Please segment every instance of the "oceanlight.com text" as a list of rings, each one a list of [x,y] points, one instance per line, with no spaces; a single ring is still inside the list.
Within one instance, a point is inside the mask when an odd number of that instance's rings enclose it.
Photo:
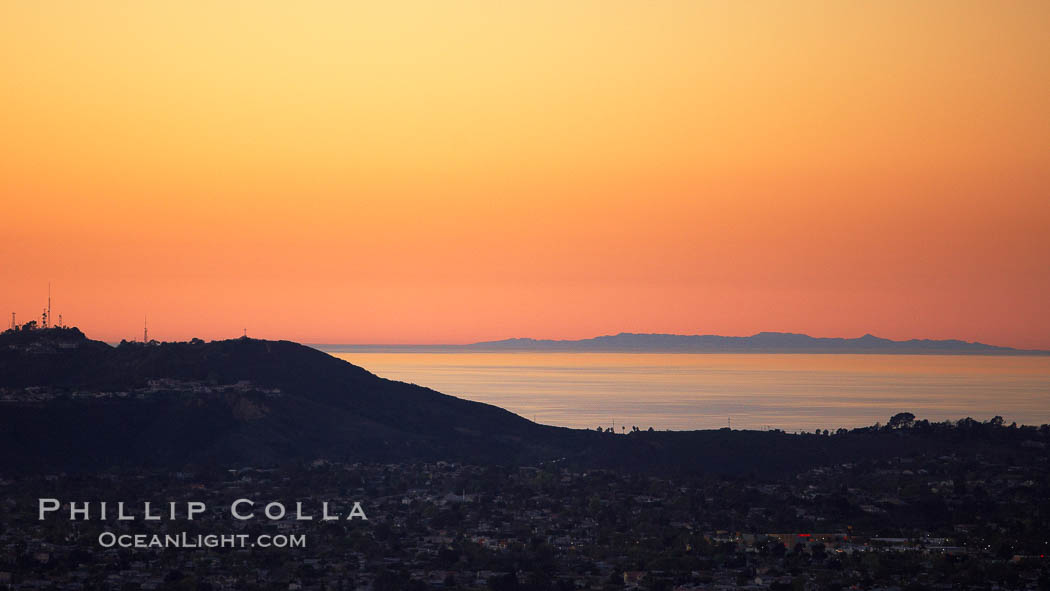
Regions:
[[[105,548],[125,548],[148,549],[185,548],[189,549],[204,548],[306,548],[306,536],[302,534],[295,535],[277,534],[264,534],[256,536],[245,534],[188,534],[184,532],[176,534],[116,534],[108,531],[100,534],[98,538],[99,545]]]

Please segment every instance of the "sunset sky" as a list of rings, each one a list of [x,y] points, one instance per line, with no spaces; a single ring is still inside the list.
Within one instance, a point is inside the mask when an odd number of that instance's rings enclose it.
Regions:
[[[51,281],[56,314],[101,340],[141,338],[143,315],[159,340],[252,336],[322,343],[456,343],[512,337],[579,338],[623,331],[744,335],[768,329],[834,336],[957,338],[1017,347],[1050,347],[1050,1],[722,2],[718,1],[333,2],[3,2],[0,6],[0,313],[38,319]]]

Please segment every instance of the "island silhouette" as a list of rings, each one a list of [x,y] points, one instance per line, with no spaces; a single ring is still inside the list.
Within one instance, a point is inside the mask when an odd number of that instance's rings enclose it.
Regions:
[[[828,354],[954,354],[991,355],[1050,355],[1050,351],[1021,349],[953,339],[914,339],[898,341],[867,334],[857,338],[815,337],[804,334],[779,332],[762,332],[748,336],[696,335],[623,332],[619,334],[572,340],[513,338],[460,345],[358,345],[324,344],[314,345],[324,350],[335,352],[372,351],[417,351],[440,350],[522,352],[703,353],[797,353]]]

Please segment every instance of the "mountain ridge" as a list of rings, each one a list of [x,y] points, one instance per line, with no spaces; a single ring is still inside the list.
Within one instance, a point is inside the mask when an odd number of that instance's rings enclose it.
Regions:
[[[88,339],[78,329],[29,330],[0,333],[0,392],[4,412],[0,413],[0,469],[26,468],[38,464],[67,468],[118,465],[163,465],[207,461],[253,464],[317,457],[357,457],[378,461],[456,457],[474,461],[523,460],[560,453],[549,448],[552,440],[559,451],[569,429],[535,424],[504,409],[442,394],[424,387],[383,379],[360,367],[298,343],[241,338],[221,341],[109,345]],[[534,440],[528,447],[519,443],[528,437]]]
[[[897,341],[876,336],[870,333],[857,338],[835,337],[815,337],[800,333],[764,331],[749,336],[693,335],[666,333],[633,333],[625,332],[575,340],[538,339],[521,337],[459,345],[356,345],[318,344],[313,346],[325,351],[339,352],[361,350],[417,351],[438,350],[460,351],[609,352],[696,353],[816,353],[839,354],[917,354],[982,355],[1050,355],[1050,351],[1017,348],[953,339],[913,339]]]

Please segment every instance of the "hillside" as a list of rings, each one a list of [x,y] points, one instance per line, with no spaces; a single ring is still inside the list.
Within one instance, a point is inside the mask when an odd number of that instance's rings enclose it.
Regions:
[[[355,462],[389,462],[433,460],[512,465],[557,461],[580,466],[675,473],[731,473],[784,474],[818,464],[903,454],[981,453],[1034,453],[1018,446],[1027,438],[1046,439],[1046,433],[1001,427],[996,438],[972,438],[931,428],[889,432],[877,429],[860,429],[832,436],[743,431],[642,432],[624,435],[539,425],[498,407],[451,397],[423,387],[379,378],[366,370],[312,348],[291,342],[238,339],[225,341],[110,345],[89,339],[75,328],[0,333],[0,473],[74,471],[143,467],[177,469],[185,465],[260,466],[327,458]]]
[[[53,329],[30,335],[7,333],[0,337],[0,388],[4,388],[2,467],[66,458],[62,465],[104,467],[113,464],[161,465],[184,462],[263,463],[328,456],[390,461],[411,458],[462,457],[480,461],[496,459],[515,460],[520,453],[543,453],[543,439],[558,428],[539,426],[497,407],[458,399],[416,386],[382,379],[361,368],[293,342],[244,339],[210,342],[109,345],[88,339],[76,329]],[[532,440],[530,447],[521,445],[525,437]]]

